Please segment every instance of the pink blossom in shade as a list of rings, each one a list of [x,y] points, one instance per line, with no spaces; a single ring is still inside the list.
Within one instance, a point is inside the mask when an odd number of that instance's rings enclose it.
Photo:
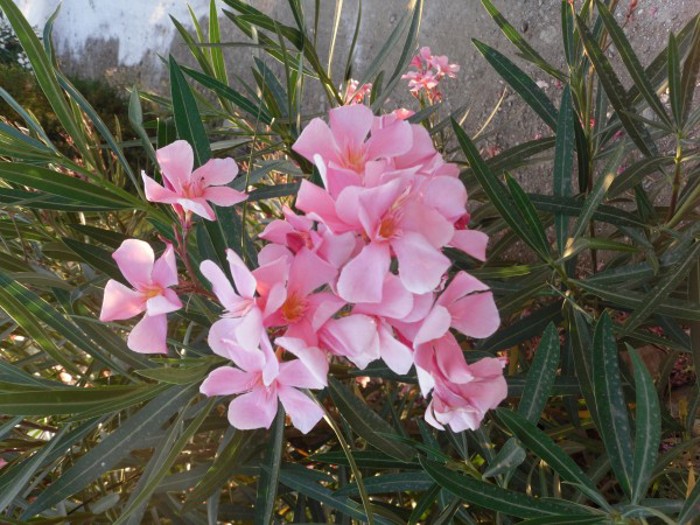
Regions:
[[[239,169],[232,158],[212,159],[193,171],[194,159],[192,148],[187,141],[179,140],[155,152],[163,177],[163,187],[153,179],[142,172],[147,200],[154,202],[171,204],[209,220],[216,220],[216,215],[208,202],[221,206],[231,206],[246,200],[247,195],[227,186],[234,179]]]
[[[173,247],[169,243],[161,256],[156,261],[153,250],[148,243],[134,239],[126,239],[112,256],[127,281],[134,288],[129,288],[118,281],[109,280],[106,286],[100,316],[101,321],[125,320],[145,312],[144,316],[133,328],[127,340],[127,345],[131,350],[142,353],[167,353],[166,341],[167,331],[167,321],[166,314],[180,309],[183,305],[177,295],[170,287],[178,284],[177,269]]]
[[[261,428],[269,428],[278,410],[278,403],[282,403],[294,426],[304,433],[309,432],[323,416],[323,410],[299,389],[318,389],[326,386],[327,362],[323,354],[320,350],[299,345],[292,341],[281,341],[292,354],[296,351],[305,352],[306,360],[315,363],[315,368],[311,371],[301,359],[279,362],[265,334],[260,339],[261,349],[244,348],[226,341],[214,342],[217,346],[222,342],[227,348],[227,354],[237,367],[225,366],[213,370],[200,386],[200,392],[207,396],[224,395],[236,395],[229,405],[228,418],[233,427],[243,430]]]
[[[8,463],[4,458],[0,458],[0,469],[4,468]]]
[[[449,382],[437,381],[433,389],[431,401],[426,409],[425,420],[433,426],[442,430],[447,425],[455,432],[460,432],[467,429],[474,430],[478,428],[486,412],[497,407],[507,396],[507,384],[502,371],[504,364],[502,360],[495,358],[484,358],[468,367],[472,375],[471,380],[464,382]]]
[[[358,81],[354,79],[348,80],[344,94],[341,93],[344,105],[360,104],[364,103],[366,97],[371,93],[372,87],[372,83],[366,83],[360,86]]]
[[[451,327],[468,336],[476,338],[486,338],[496,331],[500,323],[500,317],[493,296],[487,285],[465,272],[459,272],[437,299],[431,311],[424,320],[414,339],[414,344],[419,344],[442,337]]]
[[[406,120],[415,115],[415,111],[410,110],[406,108],[398,108],[392,112],[392,115],[401,120]]]

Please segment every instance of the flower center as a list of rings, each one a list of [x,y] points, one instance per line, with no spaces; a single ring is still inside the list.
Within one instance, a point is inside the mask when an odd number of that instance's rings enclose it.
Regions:
[[[306,300],[295,293],[292,293],[281,307],[281,313],[284,320],[288,323],[294,323],[299,321],[304,315],[308,307]]]
[[[345,153],[344,159],[344,167],[352,170],[358,173],[362,173],[364,170],[366,160],[364,151],[362,147],[356,148],[348,147]]]
[[[162,295],[163,291],[163,288],[159,286],[155,286],[151,285],[151,286],[146,287],[141,290],[146,300],[150,299],[157,296]]]

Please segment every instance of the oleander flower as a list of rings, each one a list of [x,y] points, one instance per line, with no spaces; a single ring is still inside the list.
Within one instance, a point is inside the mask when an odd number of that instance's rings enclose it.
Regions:
[[[178,296],[170,287],[178,284],[177,267],[173,247],[169,243],[161,256],[156,261],[153,250],[148,243],[135,239],[126,239],[112,256],[127,281],[132,285],[133,290],[115,280],[109,280],[105,288],[100,317],[101,321],[125,320],[145,312],[143,317],[134,327],[127,338],[127,345],[131,350],[141,353],[167,353],[166,339],[167,335],[167,319],[166,314],[180,309],[182,304]]]
[[[187,141],[179,140],[155,152],[163,177],[163,187],[142,171],[146,197],[150,201],[174,205],[211,221],[216,220],[216,216],[209,203],[213,203],[219,206],[232,206],[247,199],[247,194],[226,186],[238,175],[238,167],[232,158],[212,159],[193,171],[194,159],[192,148]]]

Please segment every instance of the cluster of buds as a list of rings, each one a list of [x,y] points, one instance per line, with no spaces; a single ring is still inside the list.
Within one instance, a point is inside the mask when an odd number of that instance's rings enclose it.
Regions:
[[[220,318],[209,329],[208,343],[213,352],[232,362],[213,370],[199,388],[204,395],[234,395],[227,412],[230,423],[238,429],[269,428],[281,402],[293,425],[305,434],[319,422],[324,412],[305,390],[326,387],[330,360],[345,360],[362,369],[380,358],[395,374],[407,374],[414,366],[422,394],[430,400],[425,417],[437,429],[448,425],[455,431],[477,428],[487,410],[495,407],[507,395],[502,360],[488,357],[468,365],[455,332],[476,338],[489,337],[501,322],[490,290],[485,284],[462,270],[449,280],[450,261],[441,251],[448,246],[478,259],[485,259],[487,235],[468,228],[467,195],[455,165],[444,162],[426,130],[392,114],[376,117],[365,105],[348,105],[329,111],[329,123],[317,118],[309,123],[292,148],[315,165],[323,182],[323,188],[304,179],[297,196],[296,211],[284,207],[284,218],[270,222],[260,236],[267,243],[258,254],[258,267],[251,270],[233,250],[227,250],[228,274],[213,261],[203,261],[199,269],[211,286],[207,294],[222,306]],[[167,314],[183,306],[171,287],[177,284],[175,252],[186,258],[187,254],[168,246],[158,260],[143,241],[127,240],[113,256],[133,289],[111,280],[106,287],[101,320],[123,319],[146,312],[129,336],[128,345],[140,352],[166,352]],[[209,203],[232,205],[246,197],[225,186],[236,175],[230,160],[211,161],[192,173],[191,149],[180,141],[158,152],[166,186],[162,187],[144,175],[149,200],[171,203],[185,222],[192,213],[211,219]]]
[[[410,71],[402,76],[402,79],[408,80],[409,91],[418,99],[425,98],[429,104],[433,104],[442,100],[442,94],[438,88],[440,82],[446,76],[451,78],[455,77],[460,68],[458,64],[450,64],[446,55],[438,56],[432,55],[431,51],[429,47],[422,47],[419,52],[412,60],[410,64],[416,71]]]

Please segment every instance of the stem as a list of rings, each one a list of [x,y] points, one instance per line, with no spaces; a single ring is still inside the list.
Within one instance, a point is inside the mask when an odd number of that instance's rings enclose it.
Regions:
[[[324,412],[324,419],[332,429],[337,438],[343,452],[348,460],[349,464],[357,485],[360,497],[367,519],[368,525],[374,525],[374,516],[371,507],[370,501],[363,482],[362,476],[356,463],[350,447],[342,434],[341,430],[326,408],[316,399],[317,402]]]
[[[681,137],[677,134],[677,143],[676,154],[674,158],[674,163],[675,167],[674,171],[673,190],[667,217],[667,222],[671,221],[674,217],[676,207],[680,190],[681,169],[682,153]]]

